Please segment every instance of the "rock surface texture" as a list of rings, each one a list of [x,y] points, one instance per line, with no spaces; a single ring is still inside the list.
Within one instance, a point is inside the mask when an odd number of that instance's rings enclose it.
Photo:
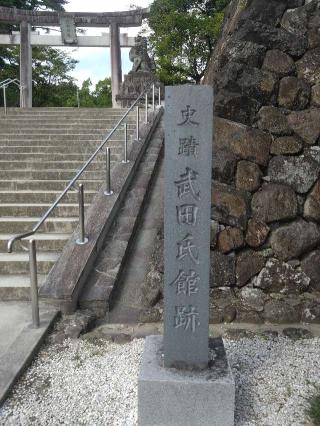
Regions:
[[[215,136],[213,144],[212,233],[210,318],[212,322],[272,322],[276,323],[299,322],[320,323],[320,140],[320,0],[232,0],[226,10],[223,28],[204,79],[204,83],[213,86],[215,91]],[[161,312],[161,301],[150,310]]]

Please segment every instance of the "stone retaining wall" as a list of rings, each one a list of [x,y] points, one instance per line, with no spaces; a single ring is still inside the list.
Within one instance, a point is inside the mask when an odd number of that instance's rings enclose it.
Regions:
[[[213,154],[211,269],[211,322],[320,322],[320,137],[320,1],[286,0],[233,0],[227,10],[224,28],[205,78],[205,83],[215,87],[216,100],[215,136]],[[158,252],[151,267],[150,276],[158,280],[161,294],[163,266]],[[162,313],[160,302],[152,312]]]

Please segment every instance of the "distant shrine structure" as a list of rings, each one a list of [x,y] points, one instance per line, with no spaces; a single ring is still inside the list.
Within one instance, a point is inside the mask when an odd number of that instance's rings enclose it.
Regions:
[[[149,8],[118,12],[94,13],[66,12],[36,11],[23,10],[14,8],[0,7],[0,23],[15,25],[20,25],[20,32],[14,32],[10,34],[0,34],[0,45],[4,46],[11,45],[20,45],[20,108],[32,108],[32,46],[68,46],[91,47],[111,47],[111,64],[112,98],[113,107],[121,106],[117,101],[122,79],[121,47],[130,47],[135,49],[137,45],[136,38],[120,33],[120,27],[140,27],[143,19],[147,17],[149,12]],[[109,28],[109,33],[104,33],[100,36],[77,35],[76,27],[96,27]],[[61,27],[61,35],[43,35],[32,31],[32,27]]]

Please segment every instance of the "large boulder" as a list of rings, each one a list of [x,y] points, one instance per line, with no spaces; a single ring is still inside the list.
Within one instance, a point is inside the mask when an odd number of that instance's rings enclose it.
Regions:
[[[236,176],[236,188],[239,190],[253,192],[259,188],[262,176],[262,173],[258,165],[252,162],[247,161],[243,160],[243,161],[238,162]]]
[[[265,302],[268,298],[266,294],[261,290],[256,288],[246,287],[245,287],[240,290],[239,294],[239,298],[242,303],[243,306],[248,309],[252,309],[257,312],[261,312],[263,311]]]
[[[298,111],[292,112],[288,115],[287,119],[290,126],[293,131],[299,136],[300,136],[305,143],[311,145],[316,144],[317,141],[320,135],[320,128],[319,124],[320,120],[320,109],[312,108],[313,109],[302,111]]]
[[[244,124],[249,125],[253,124],[257,113],[262,106],[261,102],[257,100],[237,92],[233,92],[226,90],[220,90],[217,94],[215,101],[215,115],[226,119],[239,122]]]
[[[288,55],[284,53],[277,49],[267,51],[263,64],[263,68],[276,74],[283,77],[289,75],[293,74],[295,71],[295,64],[292,58]]]
[[[288,135],[292,134],[292,130],[288,123],[286,111],[283,109],[271,106],[265,106],[260,109],[258,116],[258,127],[262,130],[267,131],[275,135]]]
[[[311,96],[311,105],[313,106],[320,107],[320,84],[317,84],[312,87]]]
[[[317,48],[307,51],[303,57],[296,64],[297,69],[298,77],[303,79],[310,84],[320,84],[320,47]]]
[[[238,248],[242,247],[244,243],[243,233],[240,229],[228,227],[224,229],[219,233],[218,238],[217,245],[217,249],[223,253],[227,253]]]
[[[309,194],[305,202],[304,207],[304,216],[305,218],[314,220],[318,222],[320,222],[320,182],[319,179]]]
[[[242,124],[219,118],[215,119],[215,134],[214,149],[227,149],[232,152],[238,157],[242,159],[254,162],[260,165],[267,165],[269,158],[270,144],[271,146],[272,139],[270,135],[262,131],[247,126]]]
[[[291,188],[285,185],[277,184],[266,184],[261,189],[253,195],[251,206],[253,215],[257,219],[266,223],[287,219],[291,219],[296,217],[298,207],[296,194]]]
[[[247,284],[249,280],[261,271],[265,264],[265,258],[259,253],[252,250],[246,250],[241,253],[237,256],[236,269],[237,286],[242,287]]]
[[[272,101],[272,97],[276,94],[277,85],[278,81],[272,72],[266,70],[262,70],[257,68],[245,67],[238,77],[237,82],[241,92],[252,98],[254,98],[265,103],[269,103],[269,101]],[[275,100],[274,96],[273,103]]]
[[[211,218],[221,223],[232,226],[238,227],[243,230],[246,229],[250,208],[250,194],[242,191],[236,191],[233,187],[216,182],[214,182],[212,188],[212,201]]]
[[[210,277],[210,287],[233,287],[236,281],[235,270],[235,257],[230,255],[223,254],[218,251],[212,251],[211,254]]]
[[[284,155],[295,154],[300,153],[303,147],[303,143],[302,143],[301,139],[295,136],[284,136],[276,138],[275,138],[272,143],[270,150],[270,153],[274,155]]]
[[[283,324],[290,323],[296,323],[300,322],[301,316],[301,306],[295,306],[286,302],[282,300],[268,300],[265,304],[264,308],[263,317],[267,322]]]
[[[270,244],[275,254],[279,259],[286,260],[297,258],[316,247],[320,242],[320,227],[316,224],[299,219],[292,222],[288,225],[281,226],[271,233]]]
[[[299,79],[293,76],[285,77],[280,81],[279,93],[278,98],[278,104],[282,107],[293,110],[302,110],[307,107],[309,102],[310,96],[310,86],[301,79]]]
[[[318,178],[320,167],[318,163],[308,155],[303,155],[299,156],[277,156],[272,158],[269,163],[268,172],[269,177],[272,182],[282,183],[289,185],[297,192],[302,194],[308,192]]]
[[[278,49],[290,55],[295,58],[300,58],[306,51],[308,47],[308,40],[307,36],[298,36],[288,32],[282,28],[278,28],[274,27],[275,21],[271,25],[263,22],[251,21],[247,20],[245,24],[241,26],[237,32],[237,38],[242,41],[254,42],[264,46],[268,49]],[[262,2],[266,5],[269,3],[264,1]]]
[[[260,246],[265,242],[270,231],[270,228],[263,222],[259,220],[253,218],[248,221],[248,224],[247,231],[245,239],[247,243],[250,247],[256,248]]]
[[[301,268],[304,273],[310,278],[310,286],[313,290],[320,291],[320,250],[318,249],[316,250],[311,252],[302,260],[301,264]]]
[[[265,266],[254,281],[254,286],[259,288],[268,293],[295,294],[299,294],[307,290],[310,282],[310,278],[305,273],[295,270],[292,266],[287,263],[282,262],[273,258],[268,260]]]
[[[290,8],[286,10],[282,18],[281,22],[281,26],[290,33],[294,34],[298,36],[306,36],[308,31],[308,22],[311,14],[314,10],[314,4],[308,4],[311,2],[307,2],[307,4],[302,7]]]
[[[234,182],[236,166],[237,164],[237,157],[234,153],[227,149],[216,149],[218,150],[213,149],[212,158],[212,178],[221,182],[225,183],[230,184]]]

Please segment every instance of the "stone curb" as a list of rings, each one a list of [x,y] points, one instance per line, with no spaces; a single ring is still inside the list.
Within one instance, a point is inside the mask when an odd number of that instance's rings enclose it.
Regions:
[[[37,329],[30,327],[25,327],[4,355],[0,359],[0,408],[16,382],[31,363],[48,333],[51,329],[55,321],[59,315],[59,312],[55,310],[41,314],[41,320],[40,327]]]

